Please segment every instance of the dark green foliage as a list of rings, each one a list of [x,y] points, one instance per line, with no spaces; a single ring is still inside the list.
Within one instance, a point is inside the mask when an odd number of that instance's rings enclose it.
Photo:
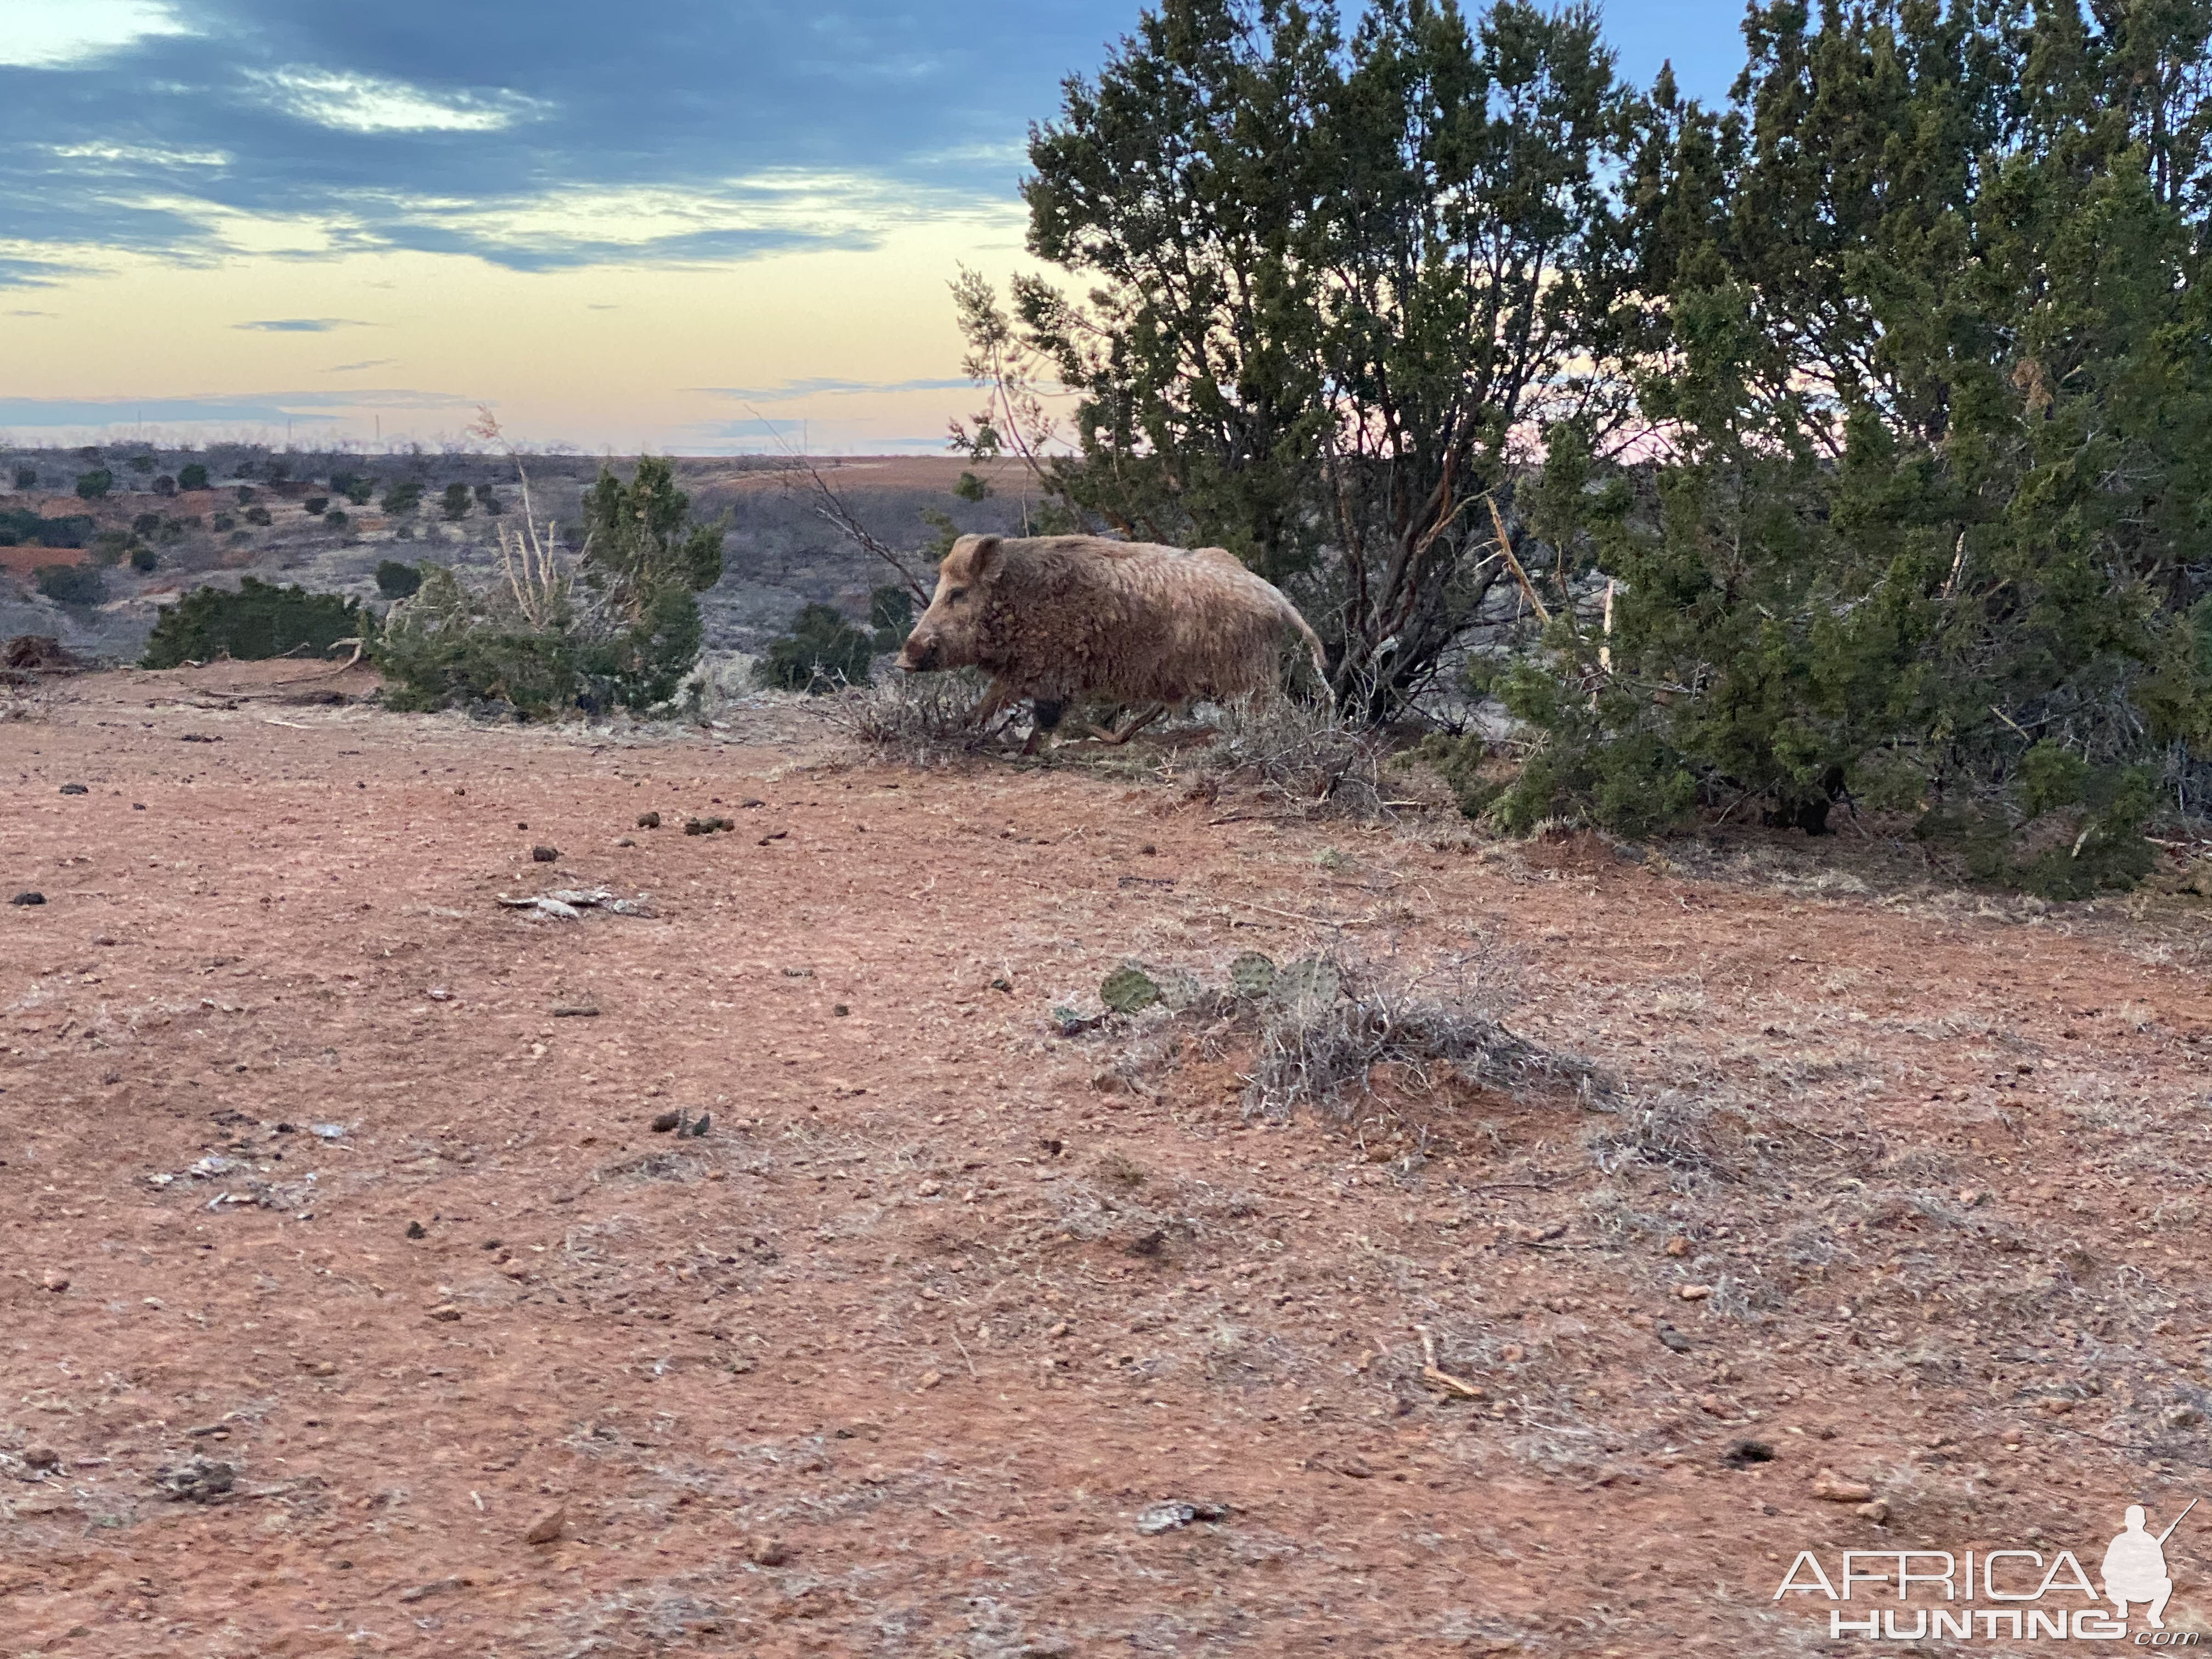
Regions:
[[[336,472],[331,475],[331,484],[333,492],[344,496],[355,506],[366,506],[376,489],[374,477],[362,477],[348,472]]]
[[[143,473],[153,473],[156,465],[155,457],[147,453],[137,453],[129,458],[129,465],[132,470]]]
[[[210,516],[210,527],[217,533],[230,532],[235,526],[234,516],[226,512],[216,512]]]
[[[342,530],[347,528],[350,521],[348,516],[343,509],[333,507],[324,514],[325,523],[333,530]]]
[[[266,507],[258,503],[246,508],[242,516],[248,524],[258,526],[269,526],[272,521],[272,515]]]
[[[80,548],[85,546],[93,531],[94,520],[87,515],[72,514],[51,520],[25,509],[0,509],[0,546],[26,544],[59,548]]]
[[[488,483],[480,483],[475,487],[474,495],[477,506],[489,516],[496,516],[504,510],[494,487]]]
[[[874,630],[873,647],[878,654],[897,650],[912,628],[915,617],[913,596],[902,585],[892,584],[876,587],[870,593],[869,626]]]
[[[92,543],[94,562],[102,566],[111,566],[119,563],[133,543],[134,538],[130,532],[122,531],[107,531],[96,533]]]
[[[253,486],[241,484],[235,487],[235,498],[241,507],[255,502],[258,492]]]
[[[582,501],[588,568],[613,586],[630,608],[642,606],[644,595],[670,586],[696,593],[713,587],[720,579],[726,526],[720,522],[702,526],[689,520],[690,496],[674,485],[672,461],[665,458],[641,457],[632,480],[626,484],[604,467]]]
[[[159,567],[159,556],[154,549],[142,544],[132,550],[129,561],[132,568],[140,573],[151,573]]]
[[[187,491],[195,491],[207,489],[209,483],[208,469],[204,464],[194,462],[181,466],[177,475],[179,489]]]
[[[449,520],[458,520],[466,517],[472,505],[472,495],[469,486],[464,483],[456,482],[446,485],[440,501],[443,517]]]
[[[827,605],[808,605],[797,614],[788,633],[774,640],[753,669],[757,683],[764,687],[798,691],[818,691],[868,684],[872,643],[869,635],[851,625],[840,613]]]
[[[151,487],[156,495],[166,497],[174,495],[178,490],[178,481],[174,477],[165,474],[154,477]]]
[[[387,485],[380,505],[386,515],[396,517],[413,514],[418,507],[424,492],[424,485],[418,480],[397,480]]]
[[[135,516],[131,525],[131,531],[133,534],[142,538],[154,535],[159,532],[162,523],[161,514],[155,512],[147,512]]]
[[[1269,580],[1291,582],[1327,642],[1340,696],[1385,715],[1422,684],[1500,575],[1480,495],[1507,482],[1507,449],[1527,423],[1565,420],[1607,434],[1633,412],[1626,384],[1601,374],[1638,339],[1632,252],[1612,181],[1632,155],[1633,108],[1586,6],[1549,11],[1508,0],[1471,19],[1426,0],[1383,0],[1360,9],[1348,34],[1330,6],[1164,0],[1092,82],[1069,82],[1060,118],[1032,136],[1029,247],[1084,278],[1086,305],[1034,278],[1017,278],[1011,318],[972,274],[955,288],[971,372],[1000,395],[961,436],[973,455],[1043,452],[1030,386],[1056,380],[1076,392],[1074,458],[1036,463],[1063,504],[1144,539],[1224,545]]]
[[[374,574],[377,589],[385,599],[396,600],[408,598],[418,591],[422,585],[423,573],[416,565],[386,558],[378,564]]]
[[[989,482],[970,471],[963,470],[952,488],[952,494],[963,500],[975,503],[989,498],[995,493]]]
[[[19,491],[29,491],[37,488],[38,476],[35,467],[19,466],[14,469],[13,476],[14,488]]]
[[[106,468],[100,468],[79,475],[75,483],[75,492],[80,497],[88,501],[98,500],[109,494],[113,483],[112,475]]]
[[[330,507],[330,498],[325,495],[318,495],[306,497],[302,502],[302,509],[308,517],[321,517]]]
[[[373,621],[357,603],[337,595],[312,592],[297,586],[279,586],[247,576],[235,593],[216,587],[197,588],[173,604],[162,607],[141,665],[159,669],[225,656],[242,660],[263,659],[296,651],[315,655],[339,639],[364,637]]]
[[[34,583],[39,592],[58,604],[82,606],[94,605],[105,601],[108,593],[102,572],[92,564],[52,564],[38,567],[34,573]]]

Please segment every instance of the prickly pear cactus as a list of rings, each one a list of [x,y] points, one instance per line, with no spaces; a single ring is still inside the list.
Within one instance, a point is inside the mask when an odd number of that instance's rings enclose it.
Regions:
[[[1336,967],[1324,959],[1310,958],[1285,965],[1276,974],[1272,994],[1278,1001],[1320,1006],[1334,1002],[1340,991],[1340,979]]]
[[[1145,971],[1133,964],[1125,964],[1105,977],[1100,987],[1101,1000],[1109,1010],[1120,1014],[1135,1013],[1163,1000],[1161,988]]]
[[[1231,966],[1230,975],[1233,988],[1240,997],[1255,1000],[1267,996],[1275,985],[1278,971],[1273,960],[1263,953],[1254,951],[1240,955]]]
[[[1162,1002],[1172,1012],[1180,1012],[1193,1007],[1208,994],[1200,979],[1187,972],[1171,969],[1153,974]]]

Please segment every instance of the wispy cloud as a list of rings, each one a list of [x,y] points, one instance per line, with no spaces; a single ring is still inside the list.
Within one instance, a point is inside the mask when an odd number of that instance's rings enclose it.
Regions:
[[[247,71],[246,80],[263,93],[270,105],[289,116],[340,132],[360,134],[425,132],[492,132],[505,128],[541,106],[535,100],[507,90],[436,92],[395,80],[350,71],[289,66],[273,70]]]
[[[747,403],[778,403],[823,396],[894,393],[922,391],[936,391],[972,387],[972,382],[965,378],[928,378],[890,381],[866,381],[838,379],[821,378],[787,381],[774,386],[752,388],[700,387],[693,390]]]
[[[356,372],[391,365],[397,362],[398,359],[388,358],[365,361],[333,366],[325,372],[336,374]]]
[[[336,416],[352,411],[442,411],[475,407],[482,399],[450,393],[398,389],[364,389],[357,391],[296,391],[229,395],[135,398],[49,398],[0,397],[0,424],[17,428],[89,428],[134,424],[281,424],[289,418]]]
[[[322,333],[343,328],[374,326],[371,324],[355,319],[331,318],[296,318],[241,321],[231,325],[234,330],[276,333]]]
[[[49,69],[75,64],[131,46],[146,38],[190,33],[172,6],[152,0],[10,0],[4,30],[0,30],[0,65]]]

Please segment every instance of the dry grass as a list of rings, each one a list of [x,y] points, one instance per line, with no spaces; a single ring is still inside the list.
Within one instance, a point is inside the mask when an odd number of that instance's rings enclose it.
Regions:
[[[979,727],[977,718],[988,682],[976,671],[964,670],[942,673],[889,675],[867,687],[851,690],[826,701],[824,711],[832,726],[849,738],[877,751],[882,757],[921,765],[939,764],[975,750],[1002,728],[1011,712],[992,731]]]
[[[1394,807],[1382,778],[1389,748],[1382,735],[1345,717],[1334,708],[1274,697],[1225,706],[1214,716],[1215,741],[1196,755],[1188,770],[1189,781],[1212,792],[1249,788],[1269,804],[1304,817],[1370,820],[1391,816]]]

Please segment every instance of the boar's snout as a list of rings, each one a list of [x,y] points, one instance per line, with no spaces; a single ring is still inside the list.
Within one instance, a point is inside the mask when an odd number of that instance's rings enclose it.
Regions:
[[[927,672],[935,667],[941,653],[939,643],[934,638],[926,638],[919,629],[907,638],[896,659],[896,666],[905,672]]]

